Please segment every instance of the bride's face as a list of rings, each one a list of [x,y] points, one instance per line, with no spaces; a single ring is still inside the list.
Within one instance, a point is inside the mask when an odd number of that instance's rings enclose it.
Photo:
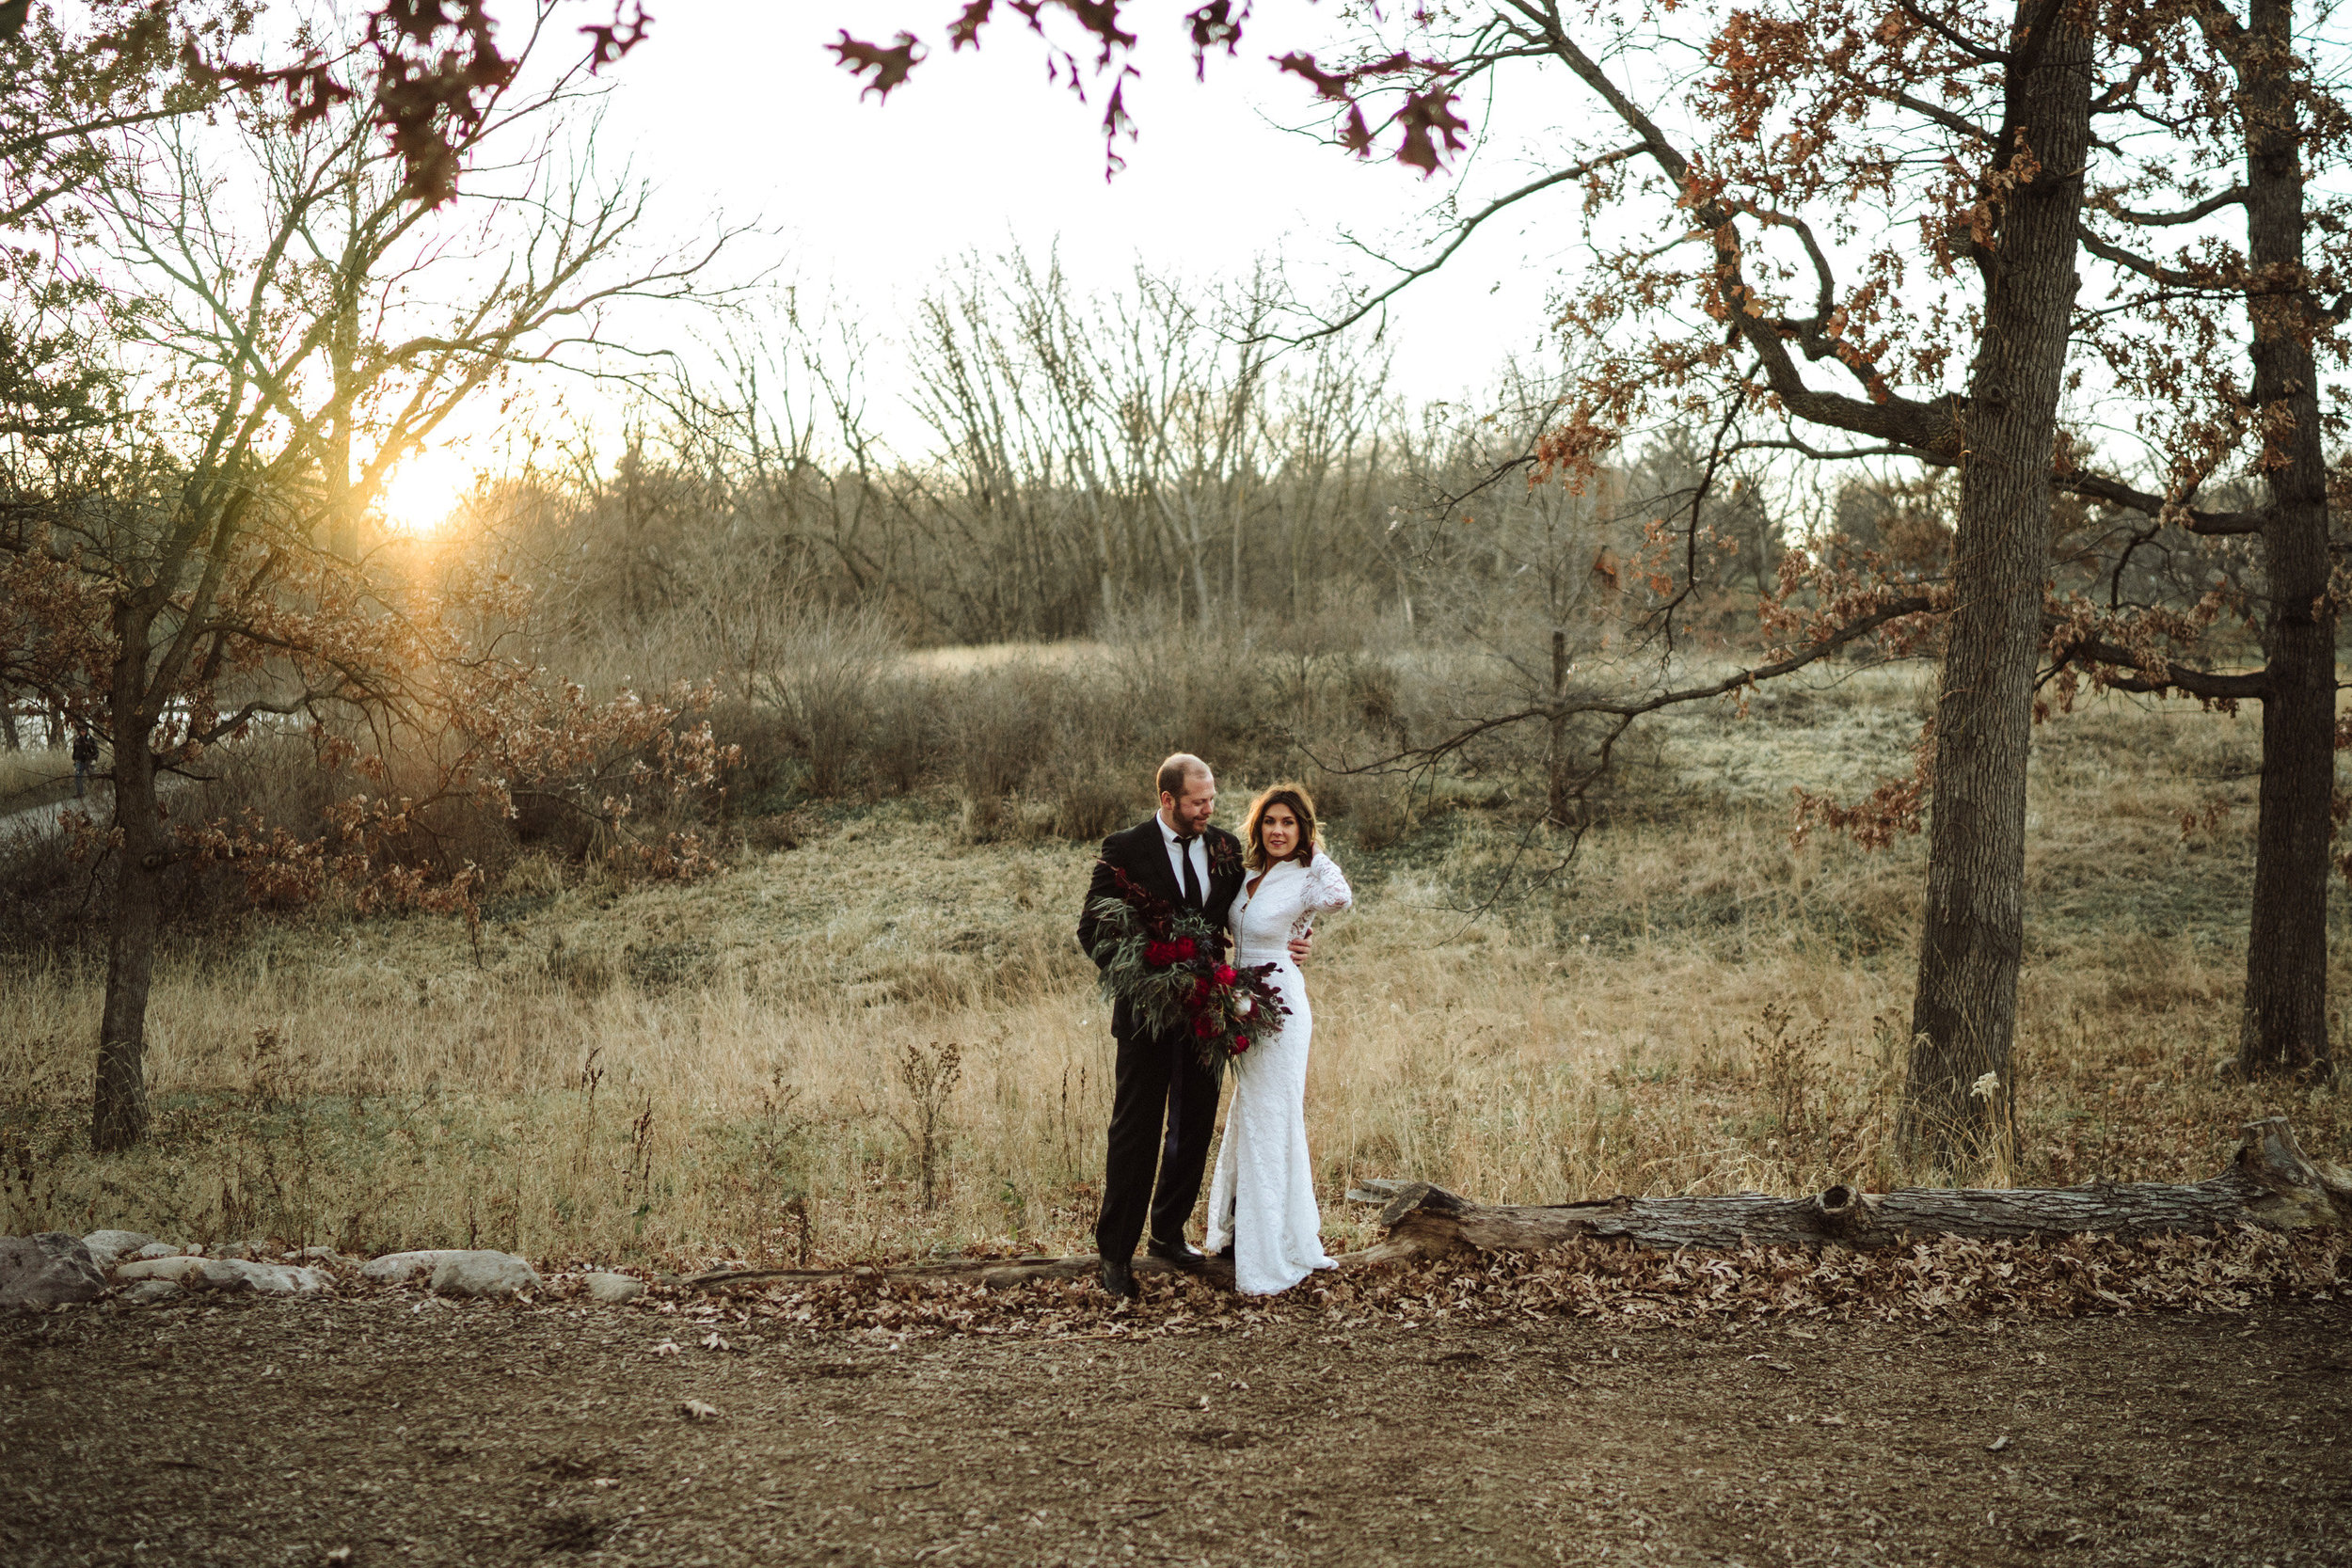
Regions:
[[[1296,816],[1288,804],[1277,803],[1268,807],[1260,817],[1260,830],[1263,846],[1269,861],[1278,862],[1289,858],[1297,849],[1300,832]]]

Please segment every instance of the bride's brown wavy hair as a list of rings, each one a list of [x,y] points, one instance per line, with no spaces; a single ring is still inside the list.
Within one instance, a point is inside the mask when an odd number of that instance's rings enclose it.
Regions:
[[[1243,836],[1245,841],[1244,864],[1251,870],[1263,869],[1268,863],[1263,838],[1262,818],[1266,810],[1277,804],[1289,805],[1299,825],[1299,847],[1287,858],[1309,864],[1315,851],[1322,847],[1320,829],[1312,798],[1301,784],[1284,781],[1261,791],[1251,801],[1246,816]]]

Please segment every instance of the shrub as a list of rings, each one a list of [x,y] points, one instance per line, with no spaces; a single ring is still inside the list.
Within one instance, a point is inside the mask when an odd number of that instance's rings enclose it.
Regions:
[[[1018,819],[1010,808],[1012,798],[1028,780],[1051,734],[1053,676],[1033,661],[1023,660],[962,675],[944,696],[945,730],[966,836],[975,843],[1007,836],[1009,825]]]

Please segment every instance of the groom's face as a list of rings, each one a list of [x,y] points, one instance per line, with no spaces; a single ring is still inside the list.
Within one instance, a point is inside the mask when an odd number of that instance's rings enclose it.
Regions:
[[[1204,832],[1213,815],[1216,793],[1215,780],[1210,772],[1203,770],[1187,776],[1184,793],[1179,797],[1163,793],[1162,803],[1171,824],[1180,833],[1198,833]]]

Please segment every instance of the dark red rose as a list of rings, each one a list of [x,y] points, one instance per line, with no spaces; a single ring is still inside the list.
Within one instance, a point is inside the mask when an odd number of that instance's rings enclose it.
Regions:
[[[1220,986],[1231,987],[1237,977],[1237,971],[1230,965],[1219,964],[1214,972],[1216,982]]]
[[[1195,940],[1187,935],[1177,939],[1174,944],[1177,958],[1181,960],[1188,961],[1196,958],[1197,948]]]
[[[1194,1027],[1197,1036],[1205,1038],[1216,1031],[1216,1020],[1205,1014],[1196,1019]]]
[[[1145,955],[1148,965],[1156,968],[1165,968],[1176,961],[1177,954],[1175,945],[1168,942],[1154,942],[1147,943]]]

